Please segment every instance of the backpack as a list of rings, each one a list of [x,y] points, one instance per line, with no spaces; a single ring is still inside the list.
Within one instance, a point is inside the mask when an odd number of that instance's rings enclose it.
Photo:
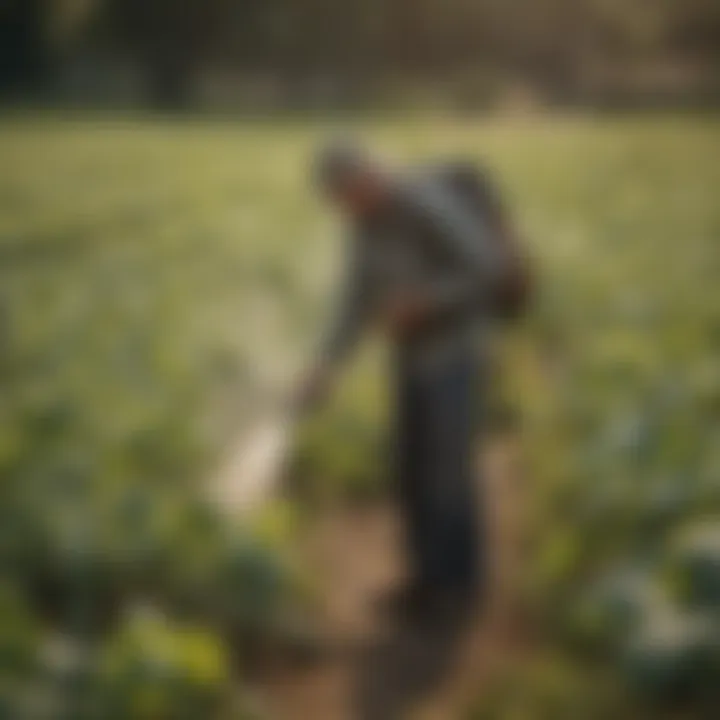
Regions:
[[[480,219],[490,229],[492,241],[501,249],[505,257],[505,272],[494,280],[490,293],[490,309],[492,317],[508,322],[518,320],[527,310],[531,296],[532,280],[528,258],[496,188],[485,170],[469,162],[463,161],[451,161],[440,164],[433,169],[434,174]]]

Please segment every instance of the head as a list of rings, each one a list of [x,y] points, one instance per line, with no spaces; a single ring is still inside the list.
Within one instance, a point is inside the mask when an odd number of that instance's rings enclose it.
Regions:
[[[387,171],[362,146],[346,141],[332,142],[320,150],[315,161],[315,174],[317,183],[323,194],[344,211],[354,216],[365,216],[371,214],[379,208],[387,198],[389,189]]]

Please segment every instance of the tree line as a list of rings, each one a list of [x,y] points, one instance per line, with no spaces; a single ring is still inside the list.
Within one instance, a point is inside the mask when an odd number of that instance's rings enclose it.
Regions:
[[[581,102],[625,86],[628,92],[664,85],[681,87],[693,96],[720,91],[720,2],[716,0],[414,0],[7,0],[0,3],[0,91],[44,88],[69,58],[108,59],[131,62],[141,75],[147,100],[167,106],[188,104],[200,79],[217,74],[271,77],[300,92],[311,82],[324,82],[356,96],[414,82],[441,88],[455,87],[470,101],[481,102],[507,86],[527,87],[547,101]]]

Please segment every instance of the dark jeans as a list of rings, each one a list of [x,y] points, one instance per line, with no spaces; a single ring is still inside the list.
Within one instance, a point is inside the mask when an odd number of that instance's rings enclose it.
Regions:
[[[474,462],[474,444],[479,363],[473,354],[466,353],[445,362],[430,371],[418,372],[400,362],[398,368],[396,420],[397,480],[401,510],[405,524],[408,552],[414,579],[435,589],[467,591],[479,590],[482,572],[481,541]]]

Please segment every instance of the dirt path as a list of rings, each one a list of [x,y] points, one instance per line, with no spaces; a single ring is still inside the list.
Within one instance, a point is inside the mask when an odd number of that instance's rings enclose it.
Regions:
[[[308,666],[279,669],[266,678],[261,690],[272,720],[461,720],[472,702],[481,695],[484,680],[523,646],[523,637],[516,588],[522,546],[520,491],[521,475],[514,442],[498,442],[484,455],[484,493],[489,509],[488,518],[493,554],[491,593],[484,611],[439,622],[401,626],[383,621],[372,599],[403,580],[403,565],[397,515],[389,502],[362,508],[333,509],[321,517],[305,549],[324,590],[323,616],[329,648],[322,658]]]

